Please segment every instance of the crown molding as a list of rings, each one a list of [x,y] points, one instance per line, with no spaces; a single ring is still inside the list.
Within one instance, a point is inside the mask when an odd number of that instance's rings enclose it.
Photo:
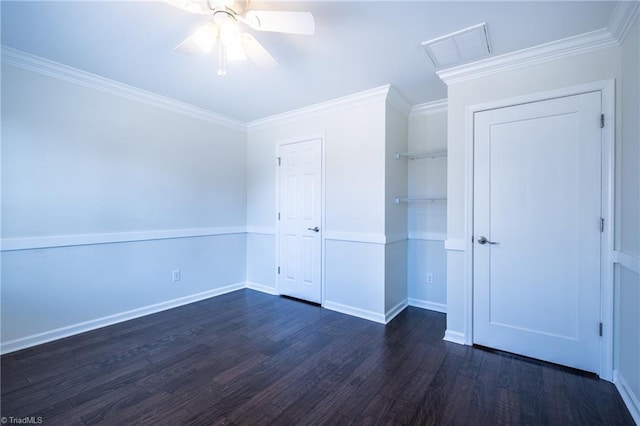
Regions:
[[[245,124],[241,122],[219,114],[164,96],[115,81],[96,74],[91,73],[34,55],[6,46],[2,45],[0,58],[2,63],[71,83],[135,101],[181,114],[205,121],[237,130],[246,130]]]
[[[339,108],[352,108],[378,102],[386,102],[391,85],[387,85],[354,94],[315,104],[305,107],[255,120],[247,123],[247,129],[252,130],[277,125],[290,121],[316,115],[325,112]]]
[[[617,40],[619,44],[623,43],[630,29],[635,21],[640,15],[640,0],[632,0],[630,1],[618,1],[613,11],[608,23],[607,28],[613,37]]]
[[[447,98],[415,105],[411,108],[410,117],[422,115],[427,115],[435,113],[447,111],[447,105],[448,107]]]
[[[405,116],[408,117],[412,110],[412,106],[408,102],[397,89],[393,86],[389,86],[389,89],[387,97],[387,102],[394,107]]]
[[[617,40],[606,28],[554,41],[514,52],[488,58],[475,62],[436,71],[437,75],[448,85],[472,79],[540,64],[559,59],[617,46],[619,45]]]

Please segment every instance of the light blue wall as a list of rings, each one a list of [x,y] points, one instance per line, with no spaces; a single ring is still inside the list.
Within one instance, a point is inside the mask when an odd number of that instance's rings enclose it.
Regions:
[[[615,278],[614,282],[615,288],[614,368],[615,372],[614,379],[636,422],[640,424],[640,246],[640,48],[640,18],[636,18],[622,46],[621,106],[621,131],[617,138],[616,155],[616,199]]]
[[[57,338],[68,327],[178,299],[223,288],[234,284],[244,286],[245,246],[245,234],[185,238],[14,251],[2,252],[2,338],[4,343],[47,332]],[[171,272],[175,269],[181,269],[181,280],[173,283]]]
[[[9,351],[247,286],[275,294],[275,149],[277,142],[297,136],[323,136],[326,164],[325,301],[330,308],[382,322],[407,303],[407,207],[393,204],[394,197],[406,195],[408,164],[391,158],[394,152],[407,150],[407,117],[386,102],[386,91],[375,89],[349,106],[341,104],[297,121],[245,128],[225,125],[190,113],[152,105],[140,99],[3,63],[2,74],[2,350]],[[181,281],[171,282],[172,271],[180,269]]]
[[[383,322],[385,315],[385,142],[386,90],[375,89],[375,95],[355,95],[360,101],[343,100],[332,106],[312,107],[281,116],[249,124],[248,133],[247,187],[248,281],[262,286],[265,290],[277,292],[273,268],[275,264],[276,224],[275,208],[276,204],[277,148],[279,143],[318,137],[323,138],[324,156],[324,227],[321,231],[324,247],[324,296],[323,303],[325,307]]]
[[[3,350],[13,349],[42,340],[47,340],[102,324],[113,316],[123,320],[129,311],[146,312],[158,303],[165,307],[244,286],[246,275],[246,132],[77,84],[4,64],[2,68],[2,334]],[[181,281],[171,282],[172,270],[181,269]]]
[[[436,201],[434,202],[416,202],[407,204],[408,232],[407,288],[410,305],[446,312],[447,307],[446,292],[447,275],[445,250],[447,201]],[[446,103],[442,102],[415,108],[409,119],[409,152],[440,151],[447,149],[447,118]],[[408,196],[413,197],[446,197],[447,157],[406,160],[408,164]],[[427,274],[433,276],[433,282],[427,283]]]

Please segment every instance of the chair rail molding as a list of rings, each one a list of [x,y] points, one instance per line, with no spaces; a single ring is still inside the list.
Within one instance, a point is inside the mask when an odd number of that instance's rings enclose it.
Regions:
[[[187,238],[239,234],[246,234],[246,227],[218,227],[216,228],[206,228],[163,230],[157,230],[133,232],[64,235],[17,238],[5,238],[1,240],[0,247],[0,252],[23,250],[90,245],[145,241],[180,238]]]

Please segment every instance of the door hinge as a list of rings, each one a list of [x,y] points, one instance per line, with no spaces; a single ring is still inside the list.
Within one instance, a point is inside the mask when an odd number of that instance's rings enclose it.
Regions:
[[[603,335],[603,324],[601,321],[599,324],[599,336],[602,337]]]
[[[601,233],[604,232],[604,218],[600,218],[600,231]]]
[[[280,272],[280,268],[278,265],[277,269],[277,273],[279,276]]]
[[[279,211],[277,214],[277,219],[280,220],[281,219],[281,215]]]
[[[281,166],[281,157],[277,157],[278,165],[279,166]]]
[[[603,128],[604,128],[605,124],[605,118],[604,114],[601,114],[600,119],[600,127]]]

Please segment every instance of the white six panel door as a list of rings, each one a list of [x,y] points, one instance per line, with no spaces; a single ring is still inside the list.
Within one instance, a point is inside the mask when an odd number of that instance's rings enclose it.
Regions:
[[[281,145],[279,153],[280,157],[279,178],[279,217],[278,236],[279,258],[278,293],[321,304],[321,158],[321,139],[307,141]]]
[[[601,111],[601,92],[578,95],[475,113],[474,121],[474,160],[473,339],[474,343],[594,372],[599,372],[599,343],[601,264],[601,129],[599,123]]]

